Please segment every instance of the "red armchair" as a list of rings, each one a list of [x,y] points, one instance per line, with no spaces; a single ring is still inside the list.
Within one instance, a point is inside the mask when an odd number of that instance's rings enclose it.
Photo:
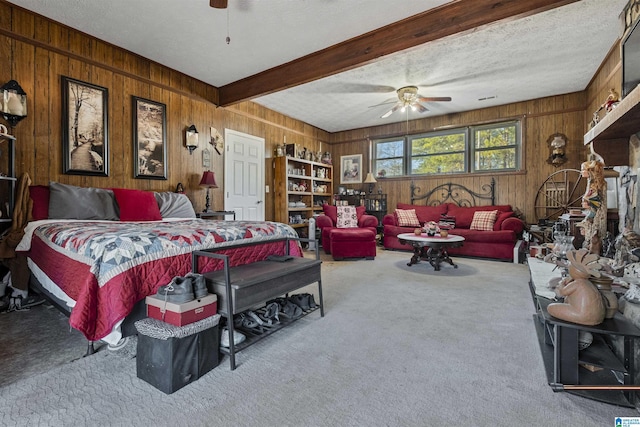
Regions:
[[[376,252],[376,228],[378,224],[377,217],[366,214],[364,206],[360,206],[356,207],[356,211],[358,227],[348,228],[339,228],[336,226],[337,222],[337,207],[326,204],[323,207],[324,215],[319,215],[316,219],[316,225],[321,231],[321,242],[326,254],[332,254],[333,258],[337,260],[345,258],[361,258],[374,259]]]

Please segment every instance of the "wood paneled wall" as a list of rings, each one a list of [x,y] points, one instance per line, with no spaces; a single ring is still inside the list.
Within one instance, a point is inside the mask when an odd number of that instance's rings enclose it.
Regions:
[[[271,157],[275,146],[286,140],[317,151],[321,141],[328,148],[329,135],[323,131],[250,102],[245,102],[226,108],[217,108],[218,89],[214,87],[120,48],[0,0],[0,85],[15,78],[26,92],[28,99],[28,117],[21,121],[13,131],[17,139],[16,166],[17,174],[28,173],[34,184],[47,184],[51,180],[79,186],[119,187],[172,192],[180,181],[198,211],[204,208],[205,190],[197,186],[203,171],[201,148],[190,155],[184,146],[184,130],[193,123],[200,132],[200,148],[209,140],[209,128],[214,127],[221,131],[226,128],[265,138],[265,157]],[[109,122],[110,172],[108,177],[66,175],[62,173],[62,153],[61,76],[66,76],[108,88],[109,101]],[[144,97],[167,105],[168,180],[134,179],[131,96]],[[224,183],[223,158],[212,149],[212,154],[212,169],[215,173],[219,189],[212,190],[213,207],[222,209]],[[265,205],[266,219],[273,219],[273,197],[269,193]],[[268,158],[265,183],[272,183],[272,168]]]
[[[209,137],[209,127],[227,128],[265,138],[267,161],[265,183],[274,185],[270,158],[276,145],[285,140],[316,151],[321,148],[331,151],[337,169],[341,155],[362,153],[365,168],[368,173],[368,138],[417,133],[452,126],[460,126],[513,118],[523,118],[523,170],[516,173],[496,174],[497,203],[511,205],[521,210],[530,223],[536,220],[534,205],[536,192],[544,180],[557,169],[546,163],[551,151],[546,142],[551,134],[561,132],[568,136],[567,155],[569,161],[560,168],[578,168],[587,155],[582,140],[592,113],[604,100],[610,87],[620,88],[621,77],[619,47],[614,47],[586,91],[455,114],[425,118],[401,123],[331,134],[250,102],[245,102],[226,108],[217,108],[218,92],[216,88],[161,65],[0,0],[0,84],[15,78],[28,94],[28,116],[14,130],[17,140],[17,173],[29,173],[34,184],[46,184],[51,180],[82,186],[120,187],[171,192],[180,181],[197,210],[203,209],[205,190],[197,186],[203,170],[200,149],[190,155],[184,147],[184,129],[194,123],[199,130],[201,147]],[[61,79],[62,75],[106,87],[109,91],[110,177],[67,175],[62,174],[61,117]],[[133,164],[131,95],[147,98],[167,104],[168,180],[133,179]],[[489,181],[492,175],[479,174],[416,178],[415,182],[424,192],[442,183],[453,181],[474,189]],[[408,202],[410,179],[389,178],[378,181],[389,198],[389,210],[393,210],[398,202]],[[212,169],[221,188],[212,191],[213,207],[223,207],[223,158],[212,151]],[[275,209],[272,192],[266,195],[266,219],[273,219]],[[606,157],[607,148],[603,146],[598,152]],[[334,190],[341,184],[336,180]]]
[[[358,153],[364,153],[363,162],[368,171],[368,137],[373,139],[394,135],[412,134],[444,128],[477,124],[485,122],[515,118],[522,118],[523,130],[523,171],[511,173],[489,174],[445,175],[431,177],[415,177],[414,182],[425,192],[445,182],[455,182],[478,191],[483,184],[489,183],[493,176],[496,180],[496,204],[509,204],[523,212],[528,222],[532,223],[536,221],[534,205],[538,188],[551,173],[563,168],[579,168],[580,164],[585,158],[585,149],[582,144],[585,127],[584,111],[585,101],[585,92],[579,92],[467,112],[436,117],[427,117],[417,120],[409,121],[407,131],[405,122],[396,124],[332,134],[334,164],[339,165],[340,156]],[[392,212],[398,202],[409,203],[411,179],[397,178],[378,179],[378,184],[388,196],[388,210]],[[568,162],[557,168],[545,162],[552,152],[546,141],[557,131],[568,136],[566,151]]]

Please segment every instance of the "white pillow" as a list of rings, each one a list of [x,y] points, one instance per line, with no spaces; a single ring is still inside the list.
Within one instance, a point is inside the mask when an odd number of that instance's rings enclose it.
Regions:
[[[355,206],[337,206],[337,221],[336,228],[354,228],[358,227],[357,215]]]
[[[168,218],[196,218],[196,214],[190,201],[185,194],[169,192],[155,192],[155,197],[159,207],[160,213],[163,219]]]

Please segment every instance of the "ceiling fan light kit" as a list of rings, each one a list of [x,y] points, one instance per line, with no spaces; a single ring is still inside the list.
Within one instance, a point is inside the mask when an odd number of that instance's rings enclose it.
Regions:
[[[430,111],[420,102],[451,101],[451,97],[424,97],[418,93],[418,87],[414,85],[402,87],[396,90],[398,100],[392,108],[381,116],[381,118],[386,118],[399,109],[402,113],[406,112],[408,107],[415,112],[424,113]]]

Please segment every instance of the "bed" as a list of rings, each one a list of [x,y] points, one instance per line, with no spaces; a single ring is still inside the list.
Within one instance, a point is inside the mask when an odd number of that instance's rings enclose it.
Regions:
[[[64,304],[70,313],[70,325],[84,334],[89,341],[102,340],[114,346],[123,336],[122,323],[147,296],[156,293],[159,286],[168,284],[174,276],[182,276],[191,271],[191,251],[218,247],[220,252],[229,255],[231,266],[264,260],[270,254],[284,255],[286,247],[285,237],[298,237],[294,229],[285,224],[267,221],[237,221],[205,220],[193,218],[170,218],[143,221],[85,220],[57,218],[31,220],[25,228],[24,236],[15,251],[26,256],[34,287],[46,290],[45,294]],[[211,271],[223,268],[219,260],[202,258],[198,266],[200,272]],[[302,256],[302,251],[297,241],[289,241],[289,250],[292,255]],[[250,244],[239,248],[224,250],[225,246],[240,243]],[[254,247],[250,243],[274,241]],[[126,217],[120,203],[120,215]]]

